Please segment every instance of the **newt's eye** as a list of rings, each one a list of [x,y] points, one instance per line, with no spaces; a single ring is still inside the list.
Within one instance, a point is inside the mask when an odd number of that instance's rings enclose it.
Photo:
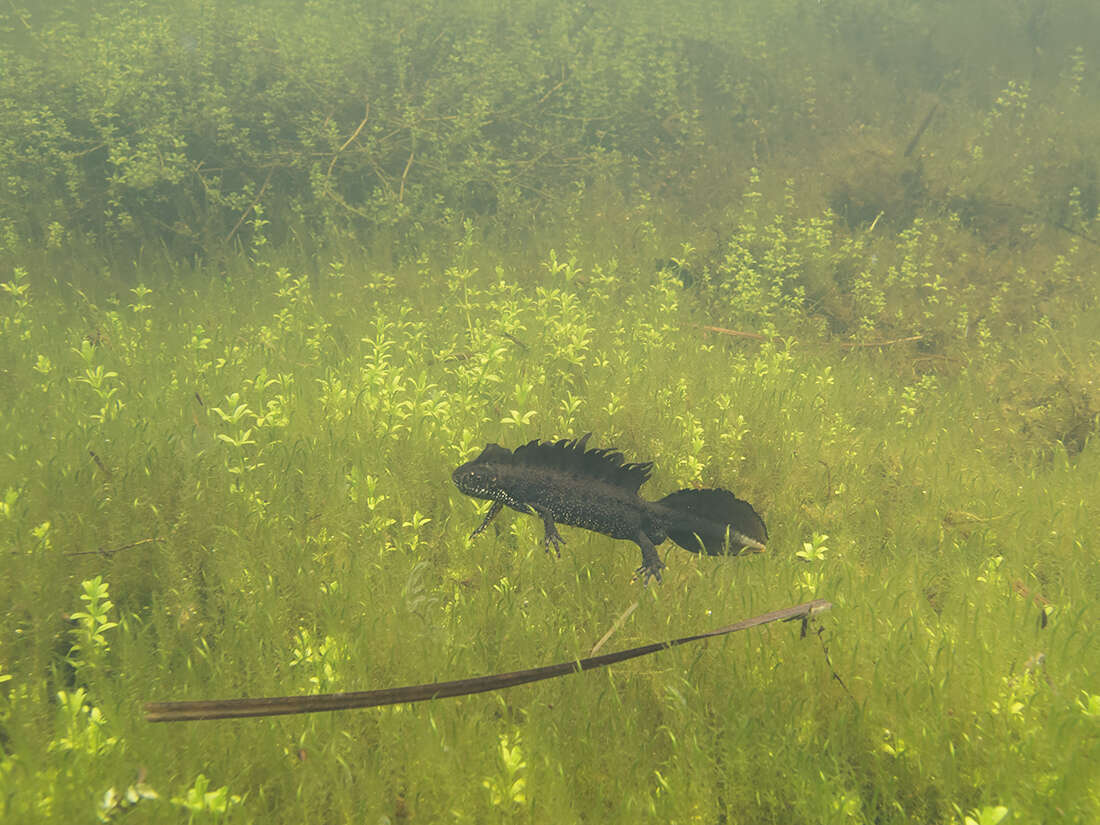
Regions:
[[[454,482],[466,492],[480,492],[488,489],[495,482],[495,473],[490,469],[483,467],[467,467],[456,470],[454,474]]]

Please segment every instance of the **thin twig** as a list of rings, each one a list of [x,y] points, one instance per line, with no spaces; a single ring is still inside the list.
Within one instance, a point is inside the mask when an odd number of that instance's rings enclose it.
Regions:
[[[830,658],[827,645],[824,638],[824,628],[818,625],[816,632],[821,645],[825,661],[830,670],[832,677],[840,684],[844,691],[858,708],[859,703],[833,665]],[[804,618],[803,632],[803,636],[805,635],[806,621]]]
[[[917,146],[922,136],[929,125],[938,109],[939,104],[938,101],[933,103],[930,109],[909,142],[903,154],[903,157],[909,157]]]
[[[917,335],[895,339],[865,342],[835,342],[838,346],[847,348],[877,347],[917,341],[923,339],[923,335],[917,333]]]
[[[324,194],[346,210],[365,219],[370,219],[370,216],[364,211],[356,208],[347,203],[342,197],[330,189],[326,189]]]
[[[592,648],[590,652],[590,656],[594,656],[599,650],[622,625],[638,606],[639,602],[635,601],[621,614],[611,627]]]
[[[104,141],[84,150],[70,154],[68,158],[73,159],[82,157],[92,153],[109,145],[106,141]]]
[[[166,539],[155,537],[150,537],[110,549],[99,548],[94,550],[77,551],[67,552],[62,555],[70,557],[89,555],[100,555],[105,557],[109,557],[119,552],[131,549],[151,543],[158,542],[164,542]]]
[[[334,166],[340,155],[358,136],[367,123],[370,112],[370,101],[367,99],[364,117],[353,133],[336,152],[333,156],[326,172],[326,189]]]
[[[730,336],[777,343],[784,343],[787,339],[777,336],[768,336],[752,332],[733,330],[704,324],[701,328],[706,331],[719,333]],[[864,342],[821,342],[825,344],[830,344],[845,348],[879,347],[922,340],[922,333],[912,336],[894,339]]]
[[[385,175],[372,155],[367,155],[367,161],[386,190],[388,194],[392,195],[393,193],[392,187]],[[348,208],[351,209],[350,205]]]
[[[402,203],[406,180],[408,174],[412,165],[415,153],[415,148],[410,153],[402,175],[400,181],[398,196],[398,203]]]
[[[259,192],[255,198],[242,214],[233,228],[226,238],[226,243],[231,241],[247,217],[259,202],[268,187],[276,167],[272,167],[269,171],[266,179]]]
[[[505,330],[501,330],[500,334],[507,338],[525,351],[529,351],[529,347],[522,341],[512,334]]]
[[[536,106],[542,105],[550,97],[568,81],[568,77],[565,77],[554,86],[541,98],[537,101]]]
[[[702,329],[706,331],[714,332],[736,337],[748,338],[754,340],[769,341],[775,343],[781,343],[783,339],[777,337],[771,337],[756,333],[750,332],[733,330],[709,325],[703,325]]]

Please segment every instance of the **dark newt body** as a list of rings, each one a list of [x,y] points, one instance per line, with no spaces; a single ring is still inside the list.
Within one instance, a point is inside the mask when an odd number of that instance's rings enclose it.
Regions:
[[[477,458],[458,467],[453,474],[454,483],[467,495],[494,501],[483,521],[471,536],[481,533],[504,506],[542,517],[545,529],[544,544],[558,551],[564,541],[556,529],[558,523],[589,529],[613,538],[634,541],[641,548],[643,581],[654,575],[659,581],[662,566],[655,547],[669,538],[687,550],[712,554],[737,553],[746,548],[763,550],[768,537],[765,525],[751,506],[725,490],[679,490],[658,501],[647,501],[638,495],[639,488],[649,477],[653,463],[625,463],[621,453],[606,449],[585,449],[589,434],[579,439],[554,442],[532,441],[512,451],[490,443]]]

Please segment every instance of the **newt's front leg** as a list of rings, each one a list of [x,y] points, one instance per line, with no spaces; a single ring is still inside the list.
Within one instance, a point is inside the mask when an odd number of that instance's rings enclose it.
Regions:
[[[498,515],[503,507],[502,503],[494,500],[481,524],[470,534],[470,539],[472,539],[484,531],[495,516]]]

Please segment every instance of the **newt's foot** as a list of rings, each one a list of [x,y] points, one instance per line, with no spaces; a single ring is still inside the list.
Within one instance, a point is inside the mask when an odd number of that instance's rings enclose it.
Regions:
[[[556,528],[546,530],[543,542],[545,550],[548,554],[552,546],[557,558],[561,557],[560,547],[565,543],[565,539],[561,537]]]
[[[635,578],[642,576],[643,586],[647,586],[650,578],[655,578],[658,583],[662,583],[662,577],[660,572],[666,565],[658,559],[654,563],[644,564],[635,570]]]

